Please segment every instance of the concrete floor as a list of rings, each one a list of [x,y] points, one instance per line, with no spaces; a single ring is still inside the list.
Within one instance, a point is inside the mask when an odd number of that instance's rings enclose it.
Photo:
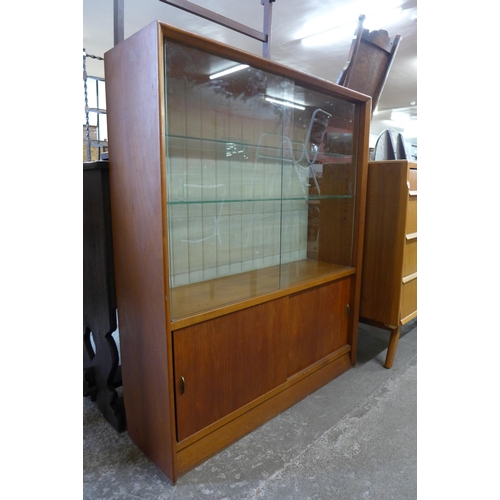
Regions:
[[[83,404],[83,499],[206,499],[227,500],[231,499],[301,500],[316,499],[371,500],[408,500],[417,498],[417,324],[415,320],[404,327],[393,367],[389,370],[383,368],[389,333],[367,325],[360,325],[357,366],[352,369],[184,476],[173,486],[148,458],[133,444],[126,433],[118,434],[87,397]]]

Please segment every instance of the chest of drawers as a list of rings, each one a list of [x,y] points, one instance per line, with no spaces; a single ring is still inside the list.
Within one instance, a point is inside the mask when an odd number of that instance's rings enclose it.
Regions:
[[[390,368],[394,360],[401,327],[417,316],[417,163],[406,160],[369,161],[363,266],[360,307],[360,321],[390,330],[391,334],[385,367]]]

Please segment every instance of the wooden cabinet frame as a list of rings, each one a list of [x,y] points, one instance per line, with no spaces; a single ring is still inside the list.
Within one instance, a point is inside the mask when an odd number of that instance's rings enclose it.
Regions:
[[[123,386],[128,432],[131,438],[174,484],[179,476],[297,402],[354,365],[356,356],[366,183],[371,102],[369,97],[258,57],[159,23],[155,21],[105,54],[108,121],[111,199]],[[171,318],[169,271],[168,213],[165,209],[166,191],[165,96],[163,41],[165,37],[176,42],[225,56],[268,72],[292,79],[304,86],[339,97],[357,106],[356,179],[352,226],[351,265],[333,266],[330,271],[270,292],[178,318]],[[210,332],[216,325],[222,346],[227,341],[233,324],[243,329],[243,347],[251,341],[251,332],[244,326],[254,310],[267,317],[271,309],[276,312],[270,329],[263,329],[261,340],[266,357],[277,349],[272,330],[283,337],[276,372],[265,359],[258,361],[268,376],[258,379],[259,389],[246,388],[239,400],[233,391],[234,401],[219,400],[219,406],[228,405],[208,421],[185,428],[176,421],[176,399],[182,390],[190,391],[188,375],[183,389],[180,384],[186,358],[190,345],[201,335],[197,349],[204,352],[210,351]],[[324,347],[310,350],[291,373],[287,373],[287,358],[295,356],[286,346],[308,344],[297,324],[297,309],[292,305],[298,294],[304,294],[303,300],[315,305],[316,322],[306,332],[313,340],[315,334],[326,336],[335,331],[337,319],[344,336],[342,341],[324,340]],[[343,302],[329,308],[330,300],[335,302],[338,289]],[[187,411],[179,405],[177,417]],[[256,346],[251,356],[259,355]]]

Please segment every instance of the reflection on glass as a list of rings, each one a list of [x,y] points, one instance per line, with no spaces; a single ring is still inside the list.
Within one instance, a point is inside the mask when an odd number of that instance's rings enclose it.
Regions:
[[[214,73],[235,67],[239,63],[166,41],[167,186],[169,225],[170,284],[172,294],[172,318],[176,318],[275,290],[295,282],[316,277],[319,272],[331,272],[332,265],[350,266],[351,262],[353,203],[355,184],[353,163],[355,119],[355,105],[298,85],[294,81],[250,67],[214,78]]]

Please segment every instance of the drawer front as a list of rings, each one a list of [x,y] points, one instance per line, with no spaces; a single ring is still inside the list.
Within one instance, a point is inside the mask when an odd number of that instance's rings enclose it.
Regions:
[[[409,169],[408,180],[410,186],[410,190],[417,190],[417,169]]]
[[[403,278],[417,272],[417,239],[416,237],[408,239],[407,236],[405,243],[404,253],[403,258]]]
[[[408,316],[416,312],[417,310],[417,279],[416,277],[410,281],[403,283],[402,287],[401,296],[401,320],[403,320]]]
[[[417,195],[409,195],[408,203],[406,221],[406,234],[417,233]]]
[[[417,308],[417,279],[416,275],[417,271],[417,169],[409,169],[408,177],[410,194],[409,195],[406,220],[406,232],[405,245],[403,257],[403,280],[401,292],[400,319],[403,324],[412,316],[416,314]]]

